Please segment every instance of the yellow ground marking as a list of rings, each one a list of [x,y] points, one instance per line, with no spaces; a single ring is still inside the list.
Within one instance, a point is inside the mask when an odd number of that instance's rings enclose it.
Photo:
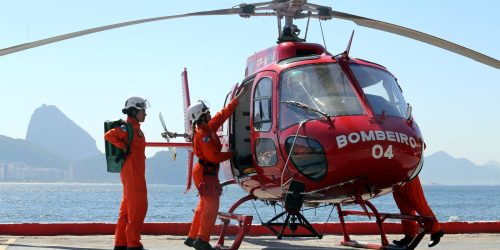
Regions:
[[[17,239],[13,238],[5,242],[0,244],[0,250],[6,250],[9,246],[10,245],[16,242],[16,240]]]

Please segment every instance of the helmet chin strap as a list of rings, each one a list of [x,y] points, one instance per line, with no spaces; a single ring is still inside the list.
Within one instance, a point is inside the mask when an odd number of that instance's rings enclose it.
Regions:
[[[139,121],[137,117],[138,112],[139,114],[138,110],[134,110],[132,111],[132,110],[128,112],[133,112],[131,113],[133,114],[128,116],[132,118],[135,120],[139,123]]]
[[[139,121],[137,117],[136,117],[138,112],[137,111],[133,117],[133,119],[135,119],[139,124]]]

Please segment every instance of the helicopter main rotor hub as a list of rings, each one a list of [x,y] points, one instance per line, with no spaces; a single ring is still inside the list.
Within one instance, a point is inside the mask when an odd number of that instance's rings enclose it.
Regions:
[[[294,23],[294,19],[313,18],[317,18],[321,20],[327,20],[333,18],[333,13],[331,7],[312,4],[307,3],[307,0],[273,0],[275,1],[252,4],[241,4],[236,8],[239,8],[239,17],[248,18],[252,16],[276,16],[278,19],[278,26],[279,32],[278,43],[289,41],[305,41],[305,39],[299,38],[300,30]],[[285,21],[283,28],[281,28],[281,21],[284,17]]]

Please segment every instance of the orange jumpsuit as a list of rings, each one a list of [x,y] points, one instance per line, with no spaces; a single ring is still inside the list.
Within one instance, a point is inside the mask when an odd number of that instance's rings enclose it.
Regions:
[[[147,190],[145,176],[145,147],[146,141],[144,135],[140,129],[140,123],[134,119],[129,117],[127,122],[132,124],[134,134],[132,142],[130,146],[130,152],[126,157],[120,175],[123,186],[123,194],[117,223],[115,231],[115,246],[119,246],[138,247],[142,246],[141,241],[141,231],[148,207],[147,196]],[[105,135],[105,139],[120,149],[127,149],[128,135],[126,128],[122,126],[108,131]]]
[[[194,239],[197,237],[201,238],[203,241],[208,242],[216,220],[219,207],[219,197],[222,191],[218,177],[219,167],[219,163],[227,160],[231,158],[234,153],[228,152],[221,152],[222,145],[216,133],[219,128],[232,114],[239,103],[237,99],[234,99],[223,109],[218,113],[206,124],[202,125],[198,125],[193,140],[193,150],[199,161],[193,169],[193,180],[199,192],[200,201],[196,209],[189,233],[188,237]],[[199,163],[203,162],[205,166]]]
[[[401,214],[414,215],[417,213],[421,216],[427,216],[434,217],[434,219],[425,222],[425,229],[432,234],[438,232],[441,228],[439,223],[435,217],[434,213],[427,203],[422,188],[419,178],[417,177],[408,183],[407,183],[398,190],[393,193],[394,198],[397,205],[401,212]],[[414,237],[418,232],[418,226],[416,221],[402,220],[403,233],[408,236]]]

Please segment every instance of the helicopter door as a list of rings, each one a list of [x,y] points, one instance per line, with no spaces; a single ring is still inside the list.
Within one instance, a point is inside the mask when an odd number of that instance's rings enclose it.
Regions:
[[[230,136],[233,134],[231,127],[234,123],[233,121],[235,114],[225,121],[222,126],[218,132],[219,137],[222,143],[222,151],[225,152],[234,149],[234,143],[230,140],[233,140],[234,136]],[[233,179],[234,176],[238,176],[239,174],[234,167],[234,160],[227,160],[229,161],[222,162],[220,166],[220,170],[222,174],[222,181]],[[224,108],[228,105],[232,98],[234,92],[240,85],[236,84],[227,95],[224,104]]]
[[[228,135],[229,149],[237,151],[237,156],[231,159],[232,169],[233,176],[242,176],[245,168],[252,167],[252,155],[250,143],[250,95],[251,91],[247,91],[239,100],[239,105],[235,110],[231,119],[229,119],[227,125],[229,126],[223,125],[229,129],[229,131],[222,130]],[[226,106],[235,93],[235,88],[241,87],[237,84],[228,95],[226,102]],[[249,78],[244,81],[241,86],[252,85],[255,78]]]
[[[279,155],[277,153],[276,122],[276,102],[275,104],[276,98],[274,93],[277,85],[277,74],[274,72],[267,71],[259,74],[256,79],[252,93],[251,127],[252,141],[252,154],[256,163],[255,167],[263,171],[257,171],[260,173],[264,173],[262,175],[273,176],[280,172],[275,166],[277,165]],[[246,169],[247,172],[252,172],[252,169]]]

